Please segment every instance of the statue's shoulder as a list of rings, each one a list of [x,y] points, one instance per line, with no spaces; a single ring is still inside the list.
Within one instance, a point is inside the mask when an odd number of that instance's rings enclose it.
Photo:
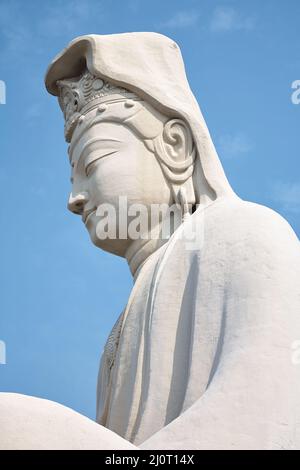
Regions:
[[[270,208],[236,198],[231,200],[225,200],[210,207],[202,221],[204,225],[204,232],[203,243],[200,249],[200,255],[193,257],[199,260],[199,272],[204,272],[214,285],[216,281],[221,283],[226,281],[229,291],[238,297],[260,296],[265,299],[276,298],[278,306],[284,299],[289,298],[290,305],[299,304],[297,299],[300,273],[300,243],[290,224],[279,214]]]
[[[288,222],[280,214],[269,208],[255,203],[244,201],[238,198],[231,198],[214,203],[201,215],[200,210],[197,216],[197,225],[203,227],[203,241],[201,245],[202,261],[204,256],[212,262],[218,262],[230,269],[230,267],[238,263],[248,269],[253,265],[261,264],[279,267],[283,264],[296,269],[300,259],[300,244],[296,234]]]
[[[256,203],[245,201],[237,197],[230,199],[225,199],[213,205],[204,218],[204,225],[206,222],[208,232],[214,231],[221,238],[228,242],[230,240],[234,243],[238,242],[255,243],[259,246],[262,245],[274,245],[286,243],[288,241],[291,243],[299,246],[299,241],[292,227],[285,218],[271,208]]]

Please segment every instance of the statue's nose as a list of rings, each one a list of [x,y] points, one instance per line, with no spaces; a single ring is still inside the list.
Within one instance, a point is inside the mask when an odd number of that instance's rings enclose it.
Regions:
[[[73,196],[73,193],[70,194],[68,204],[68,209],[75,214],[82,214],[84,206],[88,201],[88,193],[84,192],[81,192]]]

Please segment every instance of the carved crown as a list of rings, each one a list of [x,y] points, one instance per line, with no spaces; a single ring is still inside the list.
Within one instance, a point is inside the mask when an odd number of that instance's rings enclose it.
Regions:
[[[91,74],[90,72],[86,71],[81,76],[69,79],[60,80],[56,81],[60,91],[59,102],[61,108],[64,114],[65,122],[65,136],[67,141],[70,142],[74,130],[81,116],[86,114],[87,112],[103,103],[131,99],[139,99],[135,94],[121,87],[116,86],[102,79]]]

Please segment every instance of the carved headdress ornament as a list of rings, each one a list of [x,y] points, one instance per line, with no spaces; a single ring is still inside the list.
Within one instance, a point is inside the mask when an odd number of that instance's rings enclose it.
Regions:
[[[87,71],[80,76],[70,79],[58,80],[57,85],[60,91],[59,98],[59,104],[64,114],[65,122],[65,139],[70,142],[73,132],[81,117],[93,109],[98,107],[104,103],[110,103],[118,101],[135,100],[141,100],[138,96],[124,88],[118,87],[102,79],[91,74]]]

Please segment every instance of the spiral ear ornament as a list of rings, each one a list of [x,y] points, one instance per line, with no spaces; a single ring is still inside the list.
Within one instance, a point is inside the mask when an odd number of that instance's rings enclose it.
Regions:
[[[194,170],[194,164],[197,152],[192,139],[184,122],[179,119],[172,119],[166,123],[162,133],[153,140],[154,148],[154,152],[160,164],[165,177],[168,182],[171,185],[176,203],[180,204],[182,215],[182,221],[189,217],[191,205],[195,204],[195,195],[193,186],[192,177]],[[176,151],[176,146],[180,148]]]
[[[166,177],[169,182],[178,185],[183,184],[186,180],[192,176],[194,168],[194,163],[196,156],[196,147],[191,143],[187,149],[187,153],[183,160],[179,161],[172,155],[172,151],[167,151],[167,146],[175,145],[179,138],[183,139],[181,122],[178,118],[170,121],[166,124],[162,134],[156,137],[153,142],[154,144],[154,150],[157,157],[162,166],[162,168]]]

